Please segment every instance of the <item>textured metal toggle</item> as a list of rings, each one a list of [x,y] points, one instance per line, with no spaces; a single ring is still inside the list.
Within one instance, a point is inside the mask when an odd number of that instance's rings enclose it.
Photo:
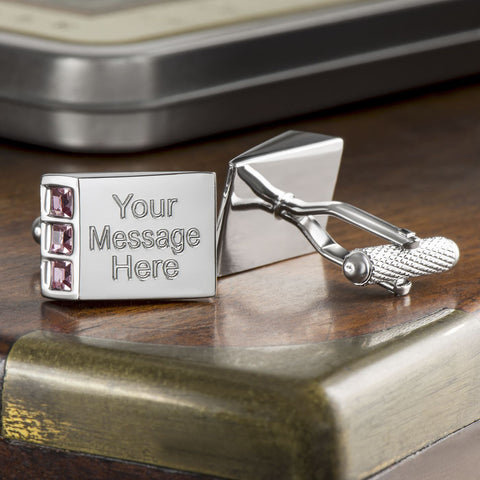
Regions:
[[[215,236],[216,204],[215,174],[206,172],[147,172],[149,173],[81,174],[64,175],[56,174],[43,175],[41,186],[41,214],[32,227],[32,233],[41,246],[41,290],[46,297],[61,299],[135,299],[198,298],[216,295],[216,240]]]
[[[332,262],[342,267],[345,277],[356,285],[379,285],[398,295],[406,295],[411,287],[410,277],[443,272],[453,267],[459,259],[459,249],[453,241],[442,237],[420,239],[414,232],[391,224],[371,214],[349,204],[331,200],[343,148],[343,142],[340,138],[328,137],[323,135],[291,131],[277,137],[251,150],[231,161],[226,189],[219,222],[219,249],[218,262],[220,275],[225,275],[306,253],[305,244],[291,243],[291,233],[286,226],[275,227],[261,211],[266,211],[298,228],[317,252]],[[337,243],[327,232],[325,216],[333,216],[391,242],[387,245],[357,249],[350,252]],[[306,201],[298,198],[297,188],[311,197],[316,195],[325,201]],[[247,218],[246,211],[258,211],[255,217]],[[315,171],[320,172],[319,178],[315,178]]]

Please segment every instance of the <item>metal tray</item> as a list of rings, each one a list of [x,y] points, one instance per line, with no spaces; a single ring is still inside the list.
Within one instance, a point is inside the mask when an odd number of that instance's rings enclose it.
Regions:
[[[52,34],[50,40],[34,33],[0,31],[0,136],[65,150],[112,152],[141,150],[322,109],[392,92],[480,72],[480,11],[477,0],[382,0],[384,1],[328,2],[325,6],[269,16],[199,26],[162,34],[153,39],[133,38],[122,43],[118,38],[83,43]],[[63,24],[57,23],[59,32]]]

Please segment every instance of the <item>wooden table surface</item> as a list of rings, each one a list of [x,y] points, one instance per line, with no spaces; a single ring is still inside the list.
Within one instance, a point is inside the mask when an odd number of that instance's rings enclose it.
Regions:
[[[4,141],[0,144],[0,237],[0,350],[4,361],[12,344],[25,333],[40,330],[157,344],[219,346],[257,346],[313,343],[377,331],[422,317],[445,307],[475,312],[480,310],[480,251],[478,238],[480,221],[480,85],[472,81],[453,84],[292,120],[159,150],[127,155],[85,155],[57,152]],[[213,170],[217,173],[218,191],[222,192],[228,160],[248,149],[288,129],[311,131],[342,137],[345,141],[345,150],[334,199],[351,203],[396,225],[414,230],[421,237],[440,235],[453,239],[460,246],[461,258],[457,266],[449,273],[414,279],[410,296],[396,297],[377,287],[357,288],[345,280],[340,269],[314,254],[220,279],[216,297],[208,300],[185,302],[128,301],[120,302],[62,302],[46,300],[39,293],[39,248],[30,235],[31,222],[39,213],[39,184],[42,173],[105,171]],[[2,442],[0,446],[0,468],[11,475],[4,478],[24,478],[26,458],[37,471],[37,478],[49,478],[53,468],[62,469],[63,478],[76,478],[73,465],[106,478],[117,467],[123,472],[118,478],[195,478],[189,475],[69,454]],[[383,242],[341,222],[331,220],[328,229],[338,241],[348,248],[372,245]]]

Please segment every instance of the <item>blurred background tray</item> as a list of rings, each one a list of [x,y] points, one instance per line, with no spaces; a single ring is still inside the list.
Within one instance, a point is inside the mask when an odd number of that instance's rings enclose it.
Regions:
[[[230,0],[152,1],[104,0],[100,2],[27,0],[20,2],[0,2],[0,136],[66,150],[91,151],[134,151],[177,142],[327,108],[371,97],[480,72],[480,11],[477,0],[362,0],[236,1]]]

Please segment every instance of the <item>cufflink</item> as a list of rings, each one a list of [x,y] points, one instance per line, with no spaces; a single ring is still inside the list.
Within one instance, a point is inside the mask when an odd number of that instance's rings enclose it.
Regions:
[[[33,236],[41,245],[41,291],[44,296],[57,299],[84,299],[88,300],[194,298],[214,296],[216,289],[216,240],[215,236],[216,204],[215,174],[206,172],[167,172],[159,173],[75,174],[70,175],[50,174],[41,177],[41,215],[32,226]]]
[[[215,295],[217,270],[220,277],[315,251],[341,268],[345,277],[357,286],[378,285],[397,295],[405,295],[411,290],[411,278],[450,270],[460,258],[457,244],[443,237],[420,238],[410,230],[401,228],[347,203],[332,200],[343,149],[343,139],[313,133],[290,131],[268,141],[231,160],[217,224],[215,202],[215,173],[199,172],[44,175],[41,184],[41,215],[33,224],[33,236],[41,245],[41,287],[43,296],[59,299],[148,299],[201,298]],[[333,216],[386,240],[390,244],[347,250],[336,242],[327,231],[327,216]]]
[[[346,278],[357,286],[378,285],[397,295],[406,295],[410,290],[412,277],[447,271],[457,263],[460,251],[454,241],[441,237],[421,239],[413,231],[393,225],[352,205],[332,200],[343,149],[343,139],[318,134],[290,131],[260,145],[230,161],[227,183],[220,212],[218,246],[218,267],[220,277],[315,251],[341,268]],[[385,245],[356,249],[349,251],[336,242],[326,230],[327,216],[333,216],[391,242]]]

